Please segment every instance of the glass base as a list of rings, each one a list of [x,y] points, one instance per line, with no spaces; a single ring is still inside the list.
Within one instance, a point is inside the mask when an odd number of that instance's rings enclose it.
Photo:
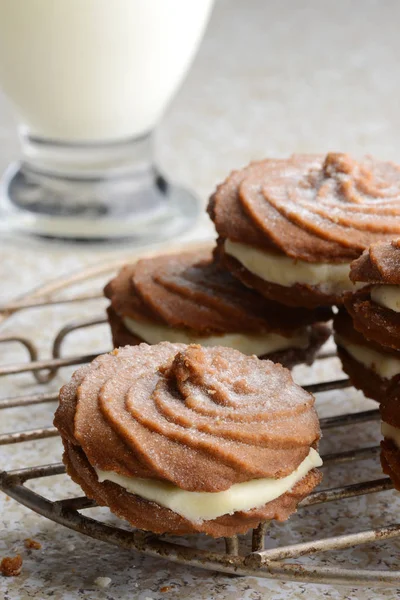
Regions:
[[[167,182],[151,162],[150,137],[146,136],[138,140],[100,145],[63,145],[32,139],[25,140],[24,154],[28,158],[17,165],[11,165],[4,176],[0,213],[3,227],[26,234],[57,239],[94,242],[127,239],[138,245],[157,242],[173,237],[189,228],[196,220],[200,211],[199,202],[190,192]]]

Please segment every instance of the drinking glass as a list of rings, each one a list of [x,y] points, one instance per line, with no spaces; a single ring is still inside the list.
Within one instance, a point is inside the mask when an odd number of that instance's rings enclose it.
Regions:
[[[1,216],[16,230],[43,236],[89,240],[103,240],[127,238],[138,243],[152,242],[170,237],[188,227],[198,214],[198,202],[191,193],[170,183],[159,171],[153,160],[152,142],[154,129],[188,69],[201,39],[211,11],[213,0],[0,0],[0,86],[10,101],[17,119],[22,152],[21,161],[9,167],[2,179]]]

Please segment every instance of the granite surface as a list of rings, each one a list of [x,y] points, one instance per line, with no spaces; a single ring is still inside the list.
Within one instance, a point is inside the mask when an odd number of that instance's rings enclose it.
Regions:
[[[278,3],[261,0],[224,0],[217,2],[211,22],[194,66],[166,115],[157,135],[159,163],[171,177],[195,189],[204,200],[228,170],[265,155],[283,156],[291,152],[344,150],[357,154],[368,152],[382,158],[400,160],[398,99],[400,95],[399,37],[400,4],[394,0],[339,0],[333,4],[316,0],[284,0]],[[21,552],[24,560],[21,576],[13,578],[0,577],[0,597],[6,600],[160,599],[241,598],[363,600],[400,598],[400,589],[377,589],[314,585],[264,580],[256,577],[237,578],[189,568],[108,546],[52,523],[0,494],[0,557]],[[0,242],[1,302],[5,302],[54,277],[122,254],[134,255],[132,249],[97,249],[27,244],[9,238]],[[395,522],[400,509],[399,495],[392,491],[302,510],[286,524],[270,526],[268,546],[315,538],[322,530],[325,535],[337,535]],[[35,340],[41,356],[48,356],[55,333],[66,323],[103,314],[105,301],[93,300],[81,305],[63,305],[20,312],[1,326],[0,335],[17,332]],[[323,555],[306,560],[351,567],[400,568],[400,541],[396,540]],[[57,438],[11,446],[0,446],[0,467],[10,468],[56,462],[60,459],[60,443]],[[325,433],[322,453],[373,445],[379,442],[379,427],[377,422]],[[23,409],[7,409],[0,413],[0,433],[50,425],[55,405],[51,403]],[[321,416],[375,407],[352,389],[320,395],[316,403]],[[63,353],[106,351],[112,343],[106,325],[72,333],[63,347]],[[378,460],[369,459],[349,468],[337,467],[326,469],[324,487],[382,477]],[[45,390],[56,390],[72,371],[64,368],[48,386],[36,386],[31,373],[2,378],[0,398]],[[4,99],[0,96],[0,170],[18,155],[18,145],[11,113]],[[80,493],[78,489],[63,475],[31,484],[54,499]],[[295,375],[299,382],[341,376],[337,359],[330,359],[313,368],[296,368]],[[0,345],[0,363],[26,361],[26,352],[15,343]],[[205,216],[194,231],[187,233],[181,240],[192,241],[214,236],[211,226]],[[41,543],[41,550],[24,548],[24,538],[33,538]],[[100,290],[104,277],[78,289]],[[110,520],[107,511],[97,509],[96,516]]]

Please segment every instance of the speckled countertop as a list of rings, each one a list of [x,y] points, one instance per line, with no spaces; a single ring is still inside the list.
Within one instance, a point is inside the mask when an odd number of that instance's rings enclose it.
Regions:
[[[218,2],[196,62],[158,131],[158,155],[160,164],[171,177],[191,187],[205,200],[217,182],[231,169],[258,157],[308,151],[344,150],[359,154],[365,152],[400,161],[400,112],[398,108],[400,94],[399,39],[400,5],[396,0],[339,0],[333,4],[316,0],[223,0]],[[84,537],[44,519],[0,493],[0,556],[21,552],[25,561],[19,578],[0,578],[0,597],[9,600],[147,599],[160,600],[164,598],[207,599],[316,598],[369,600],[400,598],[400,590],[336,587],[276,582],[249,577],[240,579],[187,568],[115,548]],[[122,249],[78,249],[34,244],[27,246],[9,239],[0,243],[1,300],[8,300],[53,277],[120,254]],[[284,525],[271,527],[268,545],[313,538],[322,528],[328,536],[395,522],[400,509],[400,499],[393,491],[341,503],[304,509]],[[0,329],[0,333],[16,331],[36,340],[42,356],[48,355],[52,337],[62,325],[74,319],[96,315],[104,311],[104,301],[92,301],[83,306],[58,306],[46,311],[37,309],[16,315]],[[400,568],[400,541],[391,541],[317,558],[327,563],[361,567]],[[10,468],[59,461],[61,444],[56,438],[0,448],[0,466]],[[8,409],[0,414],[0,432],[50,425],[54,403],[24,409]],[[324,438],[322,452],[376,444],[379,439],[378,424],[371,423],[340,432],[333,431]],[[354,390],[323,394],[316,403],[321,416],[374,407]],[[330,469],[323,484],[328,487],[382,476],[377,460],[367,460],[350,470],[338,467]],[[19,154],[11,113],[0,96],[0,170]],[[71,335],[63,352],[107,350],[111,343],[105,326]],[[1,398],[44,389],[34,384],[31,374],[1,378]],[[319,376],[331,379],[339,374],[337,360],[331,359],[312,371],[298,368],[294,374],[301,382]],[[64,476],[48,479],[52,497],[58,498],[78,491]],[[10,344],[0,346],[1,362],[17,362],[27,359],[22,349]],[[212,236],[212,229],[205,216],[194,231],[185,236],[186,241]],[[55,390],[68,376],[71,369],[63,369],[47,389]],[[28,536],[42,543],[41,550],[25,550],[23,542]],[[95,580],[100,576],[112,579],[104,589]]]

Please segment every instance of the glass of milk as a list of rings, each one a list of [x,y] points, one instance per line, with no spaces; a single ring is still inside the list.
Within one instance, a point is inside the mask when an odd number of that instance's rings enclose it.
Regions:
[[[198,215],[197,201],[190,193],[168,182],[153,163],[152,132],[187,71],[202,37],[214,0],[0,0],[0,86],[10,101],[18,121],[22,150],[21,163],[10,167],[3,178],[2,209],[11,223],[20,230],[46,236],[92,240],[129,238],[140,243],[164,239],[182,231]]]

